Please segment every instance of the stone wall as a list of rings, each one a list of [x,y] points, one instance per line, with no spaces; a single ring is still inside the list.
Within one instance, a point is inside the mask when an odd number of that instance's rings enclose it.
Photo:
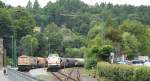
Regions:
[[[4,63],[3,60],[4,55],[3,48],[3,39],[0,38],[0,70],[2,68]]]

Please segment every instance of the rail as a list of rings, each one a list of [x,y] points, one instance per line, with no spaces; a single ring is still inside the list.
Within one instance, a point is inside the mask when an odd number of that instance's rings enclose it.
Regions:
[[[32,77],[30,76],[15,70],[8,68],[7,70],[8,76],[11,81],[42,81],[44,80],[40,80],[34,77]]]
[[[75,69],[74,67],[69,73],[66,73],[66,74],[60,71],[56,72],[51,72],[52,75],[59,81],[71,81],[69,80],[74,81],[81,81],[80,72],[79,73],[79,68]],[[63,78],[61,77],[60,76],[60,75],[64,77]],[[74,76],[71,76],[72,75]],[[76,76],[75,77],[75,75],[76,75]],[[65,78],[65,79],[64,80],[64,78]]]

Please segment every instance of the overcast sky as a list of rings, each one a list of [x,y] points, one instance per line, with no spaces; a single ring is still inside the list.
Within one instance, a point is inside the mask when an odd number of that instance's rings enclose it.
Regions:
[[[80,0],[83,1],[88,4],[93,5],[97,2],[99,3],[104,2],[108,3],[109,2],[115,4],[129,4],[137,6],[142,5],[150,5],[150,0]],[[7,4],[11,4],[9,5],[16,6],[21,5],[22,6],[26,6],[26,5],[28,1],[28,0],[0,0],[6,3]],[[42,7],[46,5],[48,1],[56,2],[54,1],[56,0],[38,0],[40,4]],[[34,2],[36,0],[30,0],[30,1]]]

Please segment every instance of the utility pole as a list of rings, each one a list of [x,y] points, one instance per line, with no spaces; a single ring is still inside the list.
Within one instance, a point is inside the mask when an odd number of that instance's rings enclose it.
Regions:
[[[48,44],[48,56],[50,52],[50,48],[49,37],[46,37]]]
[[[15,65],[13,66],[17,67],[17,58],[16,45],[16,39],[14,37],[14,61]]]
[[[31,56],[33,56],[32,49],[32,39],[31,41],[31,45],[29,46],[31,46],[30,50]]]
[[[16,67],[17,65],[17,60],[16,47],[16,38],[15,40],[14,36],[10,37],[12,38],[12,53],[13,65],[12,66]]]
[[[11,42],[12,46],[11,44],[12,48],[11,51],[12,49],[12,56],[13,62],[12,66],[14,66],[14,48],[13,50],[14,46],[13,42],[14,44],[13,35],[11,38]]]

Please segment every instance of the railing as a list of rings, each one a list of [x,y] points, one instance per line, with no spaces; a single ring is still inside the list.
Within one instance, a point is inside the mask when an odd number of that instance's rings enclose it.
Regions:
[[[34,77],[32,77],[23,73],[17,71],[9,68],[7,70],[8,76],[11,81],[42,81],[44,80],[40,80]]]

